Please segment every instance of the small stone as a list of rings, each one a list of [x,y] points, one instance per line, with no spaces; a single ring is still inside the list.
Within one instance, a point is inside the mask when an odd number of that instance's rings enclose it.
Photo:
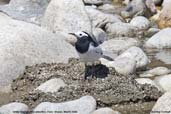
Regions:
[[[103,0],[83,0],[85,4],[92,5],[102,5],[103,4]]]
[[[144,30],[148,29],[150,25],[150,21],[146,18],[143,16],[136,16],[138,17],[134,17],[131,21],[130,24],[136,27],[140,30]]]
[[[21,112],[18,114],[24,114],[29,111],[29,109],[27,105],[22,103],[14,102],[12,103],[11,103],[4,105],[0,107],[0,114],[16,114],[15,110],[16,111],[17,111]]]
[[[112,110],[113,109],[109,108],[105,107],[107,108],[102,108],[98,109],[95,111],[90,114],[122,114],[120,112]]]
[[[58,78],[53,78],[55,79],[51,79],[42,84],[38,87],[37,86],[36,90],[39,90],[46,93],[48,92],[55,93],[53,92],[58,92],[58,91],[61,87],[65,87],[66,85],[63,81],[62,79]]]
[[[153,86],[159,89],[160,91],[160,87],[157,86],[159,85],[156,85],[154,81],[148,78],[136,78],[138,79],[134,79],[140,84],[148,84]]]
[[[149,37],[153,37],[152,36],[160,31],[160,29],[156,28],[149,28],[147,32],[146,31],[145,36]]]
[[[165,92],[171,91],[171,82],[170,84],[171,80],[171,74],[167,75],[161,76],[155,78],[154,81],[160,88],[161,86],[161,89]]]
[[[164,67],[156,67],[156,68],[146,71],[142,74],[140,74],[140,77],[151,77],[158,76],[165,75],[171,72],[170,71],[168,68]]]

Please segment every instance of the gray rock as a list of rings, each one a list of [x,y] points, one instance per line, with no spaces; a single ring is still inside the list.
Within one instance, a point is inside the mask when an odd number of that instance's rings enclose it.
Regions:
[[[41,19],[47,6],[48,5],[50,0],[10,0],[10,3],[7,5],[0,6],[0,11],[4,12],[10,16],[16,19],[29,22],[37,24],[40,24]]]
[[[116,58],[117,59],[124,57],[127,57],[135,60],[136,62],[136,68],[143,68],[148,65],[149,61],[148,57],[147,56],[141,48],[133,46],[134,47],[132,47],[128,49]]]
[[[85,4],[90,5],[102,5],[104,0],[83,0]]]
[[[149,39],[147,41],[145,44],[145,47],[148,48],[171,48],[171,37],[170,39],[171,35],[171,28],[166,28],[162,30],[153,36]]]
[[[113,15],[116,9],[116,7],[114,5],[110,4],[104,4],[98,7],[99,10],[104,12],[107,13],[113,13]]]
[[[114,62],[113,67],[114,67],[116,72],[123,75],[127,76],[127,75],[135,73],[136,69],[136,61],[134,59],[126,57],[122,57],[120,58],[116,58]]]
[[[164,67],[156,67],[156,68],[143,72],[145,73],[140,74],[140,77],[151,77],[158,76],[165,75],[171,72],[170,71],[168,68]]]
[[[93,97],[89,96],[85,96],[83,97],[82,97],[79,99],[71,101],[60,103],[56,103],[44,102],[39,104],[34,110],[35,111],[50,111],[54,112],[55,111],[61,111],[62,114],[66,113],[63,111],[68,111],[67,114],[73,114],[74,112],[71,111],[75,111],[75,113],[79,114],[89,114],[95,110],[96,108],[96,101]],[[45,113],[41,113],[39,114],[43,114]]]
[[[110,35],[108,36],[112,38],[119,37],[135,37],[137,32],[137,28],[128,23],[117,22],[112,24],[110,23],[108,23],[105,28],[106,32]]]
[[[150,21],[146,18],[143,16],[136,16],[138,17],[134,17],[131,21],[130,24],[136,27],[140,30],[145,30],[149,28],[150,26]]]
[[[109,108],[105,107],[107,108],[102,108],[98,109],[95,111],[90,114],[122,114],[120,112],[112,110],[113,109]]]
[[[25,66],[29,65],[38,64],[44,62],[48,63],[59,62],[64,62],[64,63],[68,62],[68,59],[72,57],[78,57],[78,56],[73,46],[72,46],[63,40],[65,36],[60,35],[60,33],[56,34],[52,34],[52,33],[38,26],[20,21],[14,20],[6,16],[2,15],[0,15],[0,24],[3,28],[0,29],[0,82],[0,87],[8,86],[11,82],[14,79],[21,73],[22,73],[25,67]]]
[[[105,50],[110,51],[114,53],[119,54],[119,53],[124,51],[129,48],[133,46],[139,46],[140,45],[139,41],[136,40],[132,38],[126,38],[124,39],[120,38],[116,38],[118,39],[112,39],[104,42],[101,46],[102,49]]]
[[[153,86],[159,89],[160,91],[160,87],[152,80],[148,78],[136,78],[138,79],[134,79],[138,82],[136,83],[143,84],[148,84]]]
[[[93,26],[93,28],[101,28],[105,27],[106,24],[109,23],[121,22],[122,20],[119,16],[110,14],[106,14],[90,6],[86,6],[86,10],[89,16]]]
[[[163,0],[153,0],[155,5],[161,5],[161,4]]]
[[[160,29],[156,28],[149,28],[147,32],[146,31],[145,36],[149,37],[153,37],[152,36],[160,31]]]
[[[170,0],[163,0],[162,6],[164,7],[168,5],[170,5],[171,1],[170,3]]]
[[[25,104],[16,102],[12,102],[14,103],[11,103],[4,105],[0,107],[0,114],[14,114],[18,113],[14,111],[16,111],[20,112],[17,114],[24,114],[28,112],[29,110],[28,106]]]
[[[132,0],[127,6],[127,8],[123,11],[121,13],[122,17],[127,18],[134,17],[132,16],[139,15],[145,15],[145,17],[149,17],[153,15],[155,12],[156,14],[156,10],[154,2],[151,0]]]
[[[113,0],[83,0],[86,5],[100,5],[110,3],[111,5],[112,1]]]
[[[159,98],[153,108],[150,114],[160,114],[158,113],[163,114],[171,114],[171,105],[170,107],[171,103],[171,92],[168,92],[166,93]]]
[[[37,86],[36,90],[39,90],[46,93],[48,92],[55,93],[53,92],[58,92],[58,90],[62,87],[66,86],[66,85],[62,79],[58,78],[53,78],[55,79],[51,79],[42,84],[38,87]]]
[[[171,58],[170,60],[171,56],[171,50],[162,50],[158,52],[155,56],[156,59],[161,61],[165,63],[166,64],[171,64]]]
[[[98,42],[101,44],[108,39],[107,36],[107,34],[100,28],[96,28],[94,29],[93,30],[93,34]]]
[[[171,79],[171,74],[167,75],[161,76],[155,78],[154,80],[156,84],[160,87],[161,87],[161,91],[162,90],[165,92],[171,91],[171,83],[170,85]]]
[[[82,0],[51,0],[51,1],[47,8],[42,21],[42,26],[46,27],[46,28],[55,32],[60,31],[64,32],[65,33],[75,32],[80,31],[84,31],[91,32],[91,24],[88,16],[85,10],[85,8]]]
[[[0,0],[0,5],[8,4],[10,0]]]

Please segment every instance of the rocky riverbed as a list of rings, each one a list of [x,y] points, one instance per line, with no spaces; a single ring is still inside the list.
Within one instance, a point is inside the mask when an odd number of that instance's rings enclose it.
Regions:
[[[171,96],[170,92],[171,88],[171,35],[171,4],[170,0],[80,0],[0,0],[0,91],[0,114],[12,114],[19,113],[42,114],[46,113],[59,114],[112,114],[155,114],[159,113],[164,114],[171,112]],[[114,59],[114,61],[110,61],[101,58],[97,61],[95,66],[89,66],[87,73],[91,75],[84,81],[85,66],[80,60],[74,46],[76,38],[68,33],[76,32],[78,31],[85,31],[94,36],[100,42],[102,42],[101,47],[104,53]]]

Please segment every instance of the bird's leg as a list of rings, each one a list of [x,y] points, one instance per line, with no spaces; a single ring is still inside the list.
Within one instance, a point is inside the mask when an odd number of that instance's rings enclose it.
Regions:
[[[95,76],[95,70],[94,70],[96,65],[94,64],[96,63],[92,63],[92,69],[91,67],[92,75],[91,73],[92,76],[92,80]]]
[[[85,62],[85,69],[84,80],[86,80],[88,76],[88,66]]]

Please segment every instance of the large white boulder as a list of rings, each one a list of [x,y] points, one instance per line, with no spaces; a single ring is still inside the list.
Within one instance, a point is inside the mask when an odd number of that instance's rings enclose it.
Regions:
[[[82,0],[51,0],[51,1],[47,8],[43,18],[42,21],[42,26],[43,26],[55,32],[57,31],[61,31],[67,33],[80,31],[84,31],[91,32],[91,24],[88,16],[85,10],[85,8]]]
[[[23,72],[25,66],[29,65],[38,64],[44,62],[48,63],[57,62],[55,63],[62,62],[67,63],[69,58],[74,57],[78,57],[76,52],[73,46],[63,40],[63,36],[58,33],[59,34],[54,34],[38,26],[21,21],[14,20],[2,14],[1,16],[0,14],[0,27],[1,25],[0,34],[0,90],[4,88],[4,86],[8,86],[14,78],[15,78],[20,75],[19,74]]]

